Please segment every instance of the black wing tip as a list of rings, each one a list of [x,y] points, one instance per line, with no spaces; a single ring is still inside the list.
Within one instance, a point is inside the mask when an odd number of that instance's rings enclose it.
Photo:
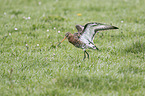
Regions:
[[[81,26],[78,24],[76,25],[74,26],[76,27]]]
[[[84,28],[83,32],[89,24],[93,24],[104,25],[108,25],[104,23],[91,22],[89,23],[87,23],[84,27]],[[113,27],[110,29],[120,29],[118,27],[110,25],[111,26]]]
[[[84,27],[84,25],[82,25],[76,24],[75,27]]]
[[[113,26],[115,30],[116,29],[120,29],[117,27]]]

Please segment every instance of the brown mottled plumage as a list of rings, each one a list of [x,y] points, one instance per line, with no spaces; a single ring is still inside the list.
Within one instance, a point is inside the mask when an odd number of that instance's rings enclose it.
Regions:
[[[75,46],[75,47],[82,48],[82,46],[84,43],[79,40],[80,34],[78,33],[72,34],[69,32],[68,31],[65,35],[69,42]]]

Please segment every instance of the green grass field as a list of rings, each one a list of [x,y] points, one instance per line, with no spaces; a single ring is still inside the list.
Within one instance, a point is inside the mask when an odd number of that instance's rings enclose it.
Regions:
[[[113,96],[141,96],[145,95],[145,25],[145,0],[70,0],[4,0],[0,0],[0,96],[38,96],[90,96],[100,95]],[[83,50],[75,47],[66,40],[58,47],[55,46],[63,39],[66,32],[70,32],[72,33],[76,32],[75,25],[79,24],[83,25],[89,22],[96,22],[110,24],[119,27],[119,30],[110,30],[97,33],[95,37],[94,42],[101,51],[87,50],[90,55],[90,59],[83,60]]]

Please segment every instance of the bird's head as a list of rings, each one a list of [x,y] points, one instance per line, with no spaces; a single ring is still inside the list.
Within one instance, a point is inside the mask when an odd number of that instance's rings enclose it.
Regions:
[[[67,32],[65,35],[66,39],[67,38],[72,34],[69,32]]]
[[[58,46],[67,38],[69,38],[72,34],[69,32],[68,31],[65,35],[64,39],[56,46]]]

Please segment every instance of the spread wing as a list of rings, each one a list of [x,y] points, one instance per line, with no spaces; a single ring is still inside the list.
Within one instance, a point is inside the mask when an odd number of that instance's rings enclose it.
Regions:
[[[77,25],[75,26],[78,32],[77,32],[73,34],[75,38],[79,39],[83,31],[84,27],[85,26],[79,25]]]
[[[107,30],[114,29],[120,29],[116,27],[111,25],[108,25],[100,23],[87,23],[84,27],[84,28],[82,32],[82,34],[79,39],[83,42],[87,44],[91,44],[89,43],[94,44],[93,41],[95,35],[97,31]]]
[[[81,25],[77,25],[75,26],[78,32],[81,33],[82,33],[82,32],[84,28],[85,27]]]

